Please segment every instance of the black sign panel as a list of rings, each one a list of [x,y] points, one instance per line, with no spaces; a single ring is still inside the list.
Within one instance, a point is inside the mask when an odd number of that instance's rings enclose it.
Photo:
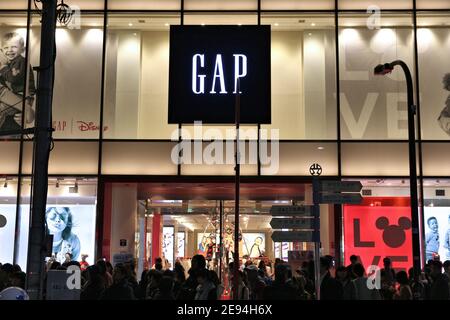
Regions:
[[[168,123],[192,123],[196,121],[214,124],[227,124],[235,122],[235,105],[237,91],[241,92],[240,97],[240,122],[250,124],[267,124],[271,122],[270,26],[171,26],[170,35],[169,101]]]

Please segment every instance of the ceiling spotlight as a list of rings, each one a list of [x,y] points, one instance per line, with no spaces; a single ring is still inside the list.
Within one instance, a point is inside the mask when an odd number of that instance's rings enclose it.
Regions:
[[[274,26],[279,26],[279,23],[274,23]]]
[[[59,188],[60,184],[59,186],[59,179],[57,179],[56,182],[56,188]]]
[[[315,23],[311,23],[311,26],[316,26],[316,24]]]
[[[320,146],[316,149],[320,150],[324,150],[324,147],[322,146]]]
[[[7,188],[8,187],[8,183],[6,179],[5,178],[4,186],[2,187]]]
[[[128,25],[128,26],[132,27],[134,25],[130,22]]]
[[[205,26],[205,23],[201,23],[201,26]]]
[[[165,23],[165,26],[169,26],[169,23]]]

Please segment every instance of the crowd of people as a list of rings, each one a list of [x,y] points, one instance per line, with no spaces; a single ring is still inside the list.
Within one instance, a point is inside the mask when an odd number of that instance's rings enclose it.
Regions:
[[[314,278],[314,261],[306,261],[294,272],[289,264],[277,258],[272,268],[268,268],[262,259],[257,266],[250,259],[235,272],[233,261],[228,265],[226,271],[227,287],[222,284],[217,273],[207,268],[207,262],[202,254],[192,257],[191,268],[186,271],[180,262],[176,262],[173,269],[164,269],[161,257],[156,259],[152,269],[143,271],[138,282],[133,262],[118,263],[113,267],[109,262],[102,259],[90,266],[72,260],[62,264],[54,261],[47,266],[47,270],[66,270],[71,264],[81,268],[81,300],[217,300],[226,298],[236,300],[312,300],[317,299]],[[384,267],[375,274],[367,274],[365,269],[356,256],[351,256],[349,265],[334,268],[334,259],[330,256],[320,257],[320,300],[450,300],[450,261],[429,260],[423,271],[414,272],[415,269],[394,271],[389,258],[383,260]],[[26,275],[18,265],[7,264],[0,265],[0,292],[9,287],[24,288]],[[269,274],[269,270],[274,270],[273,274]],[[239,286],[235,289],[236,282]]]

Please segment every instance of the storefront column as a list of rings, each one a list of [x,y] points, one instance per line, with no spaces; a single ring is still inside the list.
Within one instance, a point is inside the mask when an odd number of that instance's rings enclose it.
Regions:
[[[111,241],[110,245],[111,249],[111,257],[114,263],[114,254],[132,254],[134,257],[135,245],[135,238],[137,207],[137,184],[119,184],[117,185],[113,185],[112,190],[112,210]]]
[[[156,257],[161,257],[161,248],[162,226],[162,222],[163,220],[161,214],[156,212],[153,214],[152,225],[152,242],[151,261],[150,261],[152,266],[155,262]]]

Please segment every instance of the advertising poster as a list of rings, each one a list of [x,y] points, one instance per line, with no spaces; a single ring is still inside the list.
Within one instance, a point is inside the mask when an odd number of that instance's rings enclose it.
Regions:
[[[265,254],[265,244],[266,246],[265,238],[265,234],[263,233],[243,233],[242,249],[241,253],[242,257],[247,255],[251,258],[255,258],[259,257],[264,254]]]
[[[68,258],[70,254],[72,260],[81,261],[81,255],[87,255],[86,261],[91,265],[95,263],[95,235],[96,205],[70,205],[66,206],[58,205],[48,205],[46,212],[46,221],[48,228],[48,232],[53,235],[53,250],[52,254],[55,259],[62,263]],[[25,269],[27,258],[28,245],[29,205],[22,205],[21,210],[19,245],[19,253],[18,262],[21,267]]]
[[[0,207],[0,242],[1,246],[0,255],[0,263],[13,263],[14,249],[15,224],[16,216],[16,205],[5,205],[1,204]]]
[[[186,241],[185,236],[185,232],[178,232],[177,235],[177,243],[178,241],[177,251],[178,257],[184,257],[185,255],[185,243]]]
[[[169,226],[169,227],[164,226],[163,229],[163,252],[164,256],[168,261],[170,265],[169,268],[173,268],[174,264],[174,236],[175,238],[174,231],[174,227]]]
[[[200,254],[205,256],[208,260],[212,259],[215,253],[216,245],[219,241],[219,235],[214,233],[197,233],[197,254]]]
[[[410,208],[406,207],[382,206],[378,207],[364,206],[344,206],[344,258],[345,263],[349,263],[351,255],[359,256],[360,261],[366,269],[371,265],[382,267],[384,257],[390,257],[394,269],[407,271],[412,265],[412,238],[410,212]]]
[[[1,28],[0,31],[0,124],[0,133],[6,131],[17,131],[21,130],[23,112],[25,112],[25,119],[24,123],[26,127],[32,127],[34,122],[35,112],[35,98],[36,88],[34,76],[30,64],[27,65],[25,56],[26,54],[26,29],[5,29]],[[23,85],[27,82],[27,86]],[[14,134],[10,136],[18,136]]]
[[[439,256],[441,261],[450,260],[450,207],[425,207],[424,213],[425,245],[426,260],[431,260],[437,253]]]

